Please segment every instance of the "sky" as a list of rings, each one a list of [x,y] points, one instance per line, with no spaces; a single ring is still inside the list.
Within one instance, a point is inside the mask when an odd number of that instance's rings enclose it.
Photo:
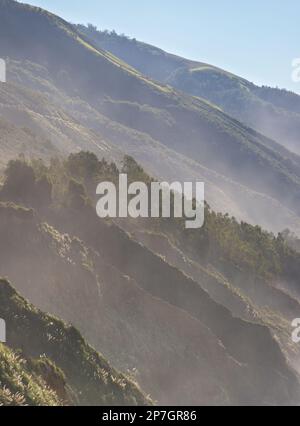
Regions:
[[[300,58],[300,0],[138,0],[28,0],[23,2],[44,8],[73,23],[92,23],[100,29],[114,30],[118,33],[122,33],[187,58],[201,61],[223,68],[260,85],[264,84],[292,90],[300,94],[300,84],[292,81],[292,61],[296,58]]]

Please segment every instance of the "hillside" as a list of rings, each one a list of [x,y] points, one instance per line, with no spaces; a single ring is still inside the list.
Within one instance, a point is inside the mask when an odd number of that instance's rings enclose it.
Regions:
[[[242,78],[211,65],[190,60],[169,54],[156,47],[118,35],[114,32],[99,31],[93,26],[78,25],[77,28],[98,46],[110,52],[123,60],[147,76],[177,89],[212,102],[228,114],[278,142],[288,149],[300,155],[300,142],[299,138],[300,122],[300,98],[297,94],[281,89],[264,86],[260,87]]]
[[[206,196],[209,203],[215,210],[228,212],[239,218],[263,225],[276,231],[282,230],[287,226],[296,232],[300,232],[300,222],[295,213],[268,195],[256,192],[178,153],[147,135],[111,120],[82,100],[75,99],[58,91],[46,68],[27,62],[18,62],[10,60],[8,66],[12,80],[17,83],[10,82],[0,87],[0,106],[3,120],[13,122],[16,129],[14,133],[2,132],[0,137],[3,155],[3,163],[21,152],[29,158],[33,156],[46,159],[59,153],[64,154],[82,149],[88,149],[100,156],[105,156],[109,161],[113,160],[119,162],[122,157],[122,151],[135,156],[151,174],[169,180],[203,180],[206,184]],[[277,216],[273,216],[271,221],[267,212],[270,206],[282,213]],[[19,143],[20,136],[16,137],[17,130],[21,134],[26,143]]]
[[[11,1],[2,0],[0,4],[1,10],[0,44],[2,55],[8,59],[8,84],[3,86],[1,106],[1,114],[16,125],[28,128],[36,134],[48,139],[61,152],[88,149],[99,153],[101,158],[106,151],[110,159],[120,157],[120,151],[135,156],[150,174],[161,178],[186,180],[203,179],[207,184],[207,195],[209,203],[218,211],[229,212],[238,218],[257,223],[276,231],[283,230],[286,226],[299,233],[299,159],[281,146],[244,126],[223,113],[216,107],[200,99],[193,98],[147,78],[106,51],[97,48],[81,35],[69,24],[48,12]],[[268,213],[270,206],[279,213],[271,219]]]
[[[0,344],[0,405],[127,405],[146,404],[150,402],[128,379],[109,366],[106,360],[92,349],[84,340],[75,328],[67,325],[55,318],[42,313],[27,302],[16,292],[6,280],[0,279],[0,317],[6,321],[7,327],[7,344]]]
[[[300,156],[227,113],[221,104],[175,87],[182,71],[194,74],[191,87],[204,78],[207,67],[166,53],[153,47],[112,34],[101,34],[93,28],[77,28],[47,11],[10,0],[0,0],[0,51],[7,63],[7,82],[0,85],[0,278],[0,315],[7,323],[8,345],[0,346],[0,403],[7,405],[142,405],[154,403],[161,405],[263,405],[300,405],[300,346],[293,343],[291,322],[300,312],[298,237],[300,233]],[[149,185],[151,180],[186,181],[204,181],[206,186],[205,224],[200,230],[186,230],[182,219],[102,220],[96,214],[96,186],[103,181],[117,182],[120,172],[128,173],[129,181],[142,181]],[[256,89],[247,82],[218,69],[208,70],[208,87],[212,74],[218,82],[215,95],[221,95],[229,79],[250,91]],[[265,90],[263,101],[297,114],[297,103]],[[112,54],[111,43],[119,50]],[[140,57],[146,69],[139,68]]]
[[[62,234],[48,225],[41,226],[27,210],[1,204],[1,254],[0,273],[14,279],[18,290],[39,307],[76,325],[92,345],[103,352],[114,364],[125,373],[133,376],[155,400],[167,404],[227,404],[231,401],[240,401],[242,397],[233,388],[233,376],[238,368],[228,355],[214,335],[195,318],[145,291],[134,279],[124,273],[115,256],[109,258],[88,248],[77,238]],[[62,210],[58,219],[49,212],[53,220],[67,231],[70,224],[70,211]],[[79,220],[90,221],[94,216],[86,212],[81,220],[80,209],[77,214],[73,207],[72,211]],[[121,232],[119,239],[120,245],[129,244]],[[99,236],[100,245],[104,248],[106,244]],[[105,226],[102,230],[110,233],[110,229]],[[69,217],[65,223],[64,214]],[[223,361],[229,367],[224,369]],[[74,226],[80,226],[78,221]],[[246,392],[242,398],[246,398]]]
[[[30,166],[18,161],[8,166],[5,183],[1,192],[0,219],[0,274],[9,277],[23,295],[40,308],[74,324],[92,346],[101,351],[121,372],[132,374],[144,390],[161,404],[226,405],[231,404],[288,405],[298,401],[299,384],[297,374],[292,368],[299,356],[297,346],[290,343],[290,319],[299,308],[298,295],[294,293],[298,282],[299,256],[285,246],[283,241],[257,228],[242,226],[223,217],[207,212],[206,227],[195,234],[183,231],[179,223],[134,224],[134,232],[128,228],[131,222],[116,224],[98,219],[87,194],[92,189],[94,180],[117,179],[118,169],[86,152],[71,156],[66,162],[52,161],[49,168],[38,162],[33,162],[35,179],[30,177]],[[51,199],[42,197],[38,187],[45,178],[52,184]],[[286,281],[286,295],[271,285],[275,279]],[[133,163],[128,170],[131,179],[143,176]],[[148,241],[139,235],[139,231],[148,234]],[[27,210],[30,205],[35,205],[35,211]],[[15,203],[21,203],[28,208],[17,207]]]

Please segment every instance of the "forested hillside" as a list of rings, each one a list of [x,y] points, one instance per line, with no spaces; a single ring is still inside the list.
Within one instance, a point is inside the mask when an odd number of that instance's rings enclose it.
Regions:
[[[88,26],[76,26],[44,10],[11,0],[0,0],[0,54],[6,61],[8,82],[0,84],[0,276],[0,317],[7,322],[7,344],[0,344],[0,405],[7,405],[234,405],[300,405],[300,348],[292,339],[292,322],[300,313],[300,159],[298,155],[299,97],[286,91],[258,87],[241,78],[211,66],[170,55],[154,47]],[[140,181],[149,186],[154,181],[205,182],[205,223],[201,229],[186,230],[184,219],[100,219],[96,212],[96,187],[103,180],[118,184],[119,173],[126,173],[130,182]]]
[[[70,155],[66,161],[52,160],[48,167],[39,160],[29,165],[22,160],[11,162],[6,169],[4,183],[1,193],[1,255],[0,274],[11,279],[22,294],[40,308],[74,324],[92,345],[110,359],[113,365],[125,373],[130,371],[143,389],[160,403],[212,404],[281,403],[288,404],[298,398],[298,375],[292,368],[298,356],[297,346],[290,344],[290,320],[299,308],[297,291],[299,272],[299,255],[287,246],[282,237],[266,233],[258,227],[238,223],[226,216],[214,214],[207,206],[205,227],[197,232],[186,231],[181,221],[158,220],[135,223],[132,231],[130,220],[118,223],[98,219],[94,206],[96,182],[103,180],[117,181],[119,169],[88,152]],[[150,183],[150,177],[130,158],[126,156],[122,166],[133,180],[140,179]],[[274,284],[283,280],[286,284],[284,293]]]

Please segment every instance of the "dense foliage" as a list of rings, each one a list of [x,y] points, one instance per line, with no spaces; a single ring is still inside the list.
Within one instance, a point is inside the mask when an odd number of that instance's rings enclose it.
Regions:
[[[285,233],[276,235],[265,231],[260,226],[253,226],[243,222],[239,223],[236,219],[228,215],[214,212],[206,204],[205,219],[205,224],[202,229],[193,231],[185,230],[183,220],[175,219],[170,222],[165,220],[152,221],[151,225],[160,230],[166,232],[186,246],[189,250],[203,262],[226,263],[231,266],[265,278],[271,278],[286,273],[293,263],[293,271],[297,274],[300,257],[292,249],[286,241],[288,239]],[[95,204],[95,188],[100,181],[111,181],[118,185],[119,172],[123,172],[128,174],[129,181],[143,181],[149,185],[152,180],[136,162],[129,156],[125,156],[120,169],[113,163],[109,163],[104,159],[100,160],[93,154],[89,152],[81,152],[77,154],[71,154],[66,161],[53,159],[48,167],[40,161],[33,161],[30,165],[23,159],[10,162],[6,170],[6,179],[1,194],[2,199],[7,198],[16,202],[22,201],[29,206],[36,206],[39,210],[50,204],[49,198],[52,192],[52,209],[57,204],[63,206],[67,204],[75,209]],[[43,185],[43,190],[36,191],[39,185]]]

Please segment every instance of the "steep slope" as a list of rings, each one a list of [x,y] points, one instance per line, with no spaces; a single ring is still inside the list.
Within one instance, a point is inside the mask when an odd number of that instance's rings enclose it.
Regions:
[[[109,161],[114,160],[119,162],[122,157],[122,151],[132,155],[153,175],[171,181],[180,180],[184,181],[197,180],[203,180],[206,184],[206,199],[213,208],[218,211],[228,212],[236,217],[255,223],[259,223],[265,227],[277,231],[281,230],[287,227],[300,234],[300,221],[294,213],[275,199],[245,187],[222,175],[168,148],[148,135],[111,120],[80,99],[75,99],[58,90],[47,69],[27,61],[19,62],[9,60],[8,67],[11,82],[0,87],[0,107],[2,116],[13,121],[21,133],[24,126],[37,142],[33,144],[30,139],[25,145],[18,144],[14,134],[8,135],[3,147],[4,154],[9,146],[9,156],[3,157],[8,159],[21,152],[29,156],[46,158],[46,153],[41,151],[46,137],[45,145],[51,144],[51,150],[47,156],[54,154],[76,151],[80,149],[88,149],[101,156],[105,156]],[[273,210],[279,210],[281,215],[271,217],[267,213],[271,205]]]
[[[179,261],[174,267],[164,259],[159,250],[149,250],[113,223],[99,220],[80,185],[73,182],[83,182],[84,175],[91,186],[98,179],[118,173],[117,169],[88,154],[70,156],[66,164],[51,164],[47,173],[55,178],[54,195],[60,187],[60,197],[53,206],[35,202],[37,213],[5,202],[0,205],[0,251],[1,255],[0,274],[7,276],[15,282],[18,290],[38,306],[75,324],[92,345],[103,352],[121,371],[134,370],[139,383],[155,399],[164,404],[268,404],[289,404],[298,402],[299,385],[297,375],[290,367],[266,318],[251,316],[232,315],[223,299],[208,292],[211,276],[204,262],[202,276],[195,279],[186,273]],[[14,165],[0,197],[30,204],[37,184],[18,174]],[[212,246],[214,235],[206,236],[207,228],[198,235],[201,241],[188,240],[188,245],[195,250],[195,254],[205,258],[205,250]],[[253,272],[242,261],[245,250],[237,246],[241,254],[236,261],[250,283]],[[213,249],[215,266],[222,271],[222,260],[229,251],[225,245],[218,257]],[[227,234],[226,224],[220,217],[220,235]],[[175,229],[172,237],[188,238],[187,234]],[[15,192],[11,181],[21,182],[21,192]],[[261,270],[265,270],[264,258],[259,255]],[[48,170],[38,165],[37,171]],[[56,227],[43,224],[45,220]],[[248,238],[247,243],[252,247],[253,242]],[[233,274],[235,269],[232,265],[230,270]],[[297,259],[292,264],[296,269]],[[77,235],[80,239],[69,235]]]
[[[180,68],[188,68],[202,65],[205,66],[206,64],[193,61],[168,53],[157,47],[139,41],[135,39],[130,39],[123,35],[119,35],[114,31],[111,32],[98,30],[98,28],[89,23],[87,26],[78,24],[76,27],[81,33],[85,35],[99,47],[111,53],[125,62],[131,65],[145,75],[158,81],[166,81],[174,71]]]
[[[0,343],[0,406],[23,406],[27,405],[36,406],[58,406],[63,405],[64,401],[60,400],[55,390],[50,388],[45,379],[33,362],[29,362],[17,353]],[[64,390],[64,382],[61,376],[57,374],[49,361],[45,359],[41,361],[48,369],[48,379],[55,380],[56,384],[60,384],[60,390]]]
[[[88,252],[78,240],[70,238],[48,228],[52,235],[49,241],[27,215],[24,210],[1,205],[1,251],[3,255],[0,266],[1,273],[15,280],[18,289],[38,306],[75,324],[92,344],[112,360],[114,364],[127,373],[133,374],[146,391],[151,393],[154,399],[166,404],[191,404],[202,405],[240,403],[247,400],[248,394],[255,394],[250,385],[242,385],[244,368],[231,359],[215,336],[198,321],[183,311],[151,296],[140,288],[132,278],[126,277],[118,269],[113,258],[109,264],[101,257]],[[25,341],[31,342],[35,335],[29,335]],[[246,387],[242,395],[238,394],[240,387]],[[60,349],[54,340],[53,350]],[[234,378],[237,374],[240,378],[234,385]],[[78,377],[78,387],[83,386]],[[11,320],[2,314],[9,324]],[[101,281],[97,284],[96,273]],[[17,347],[22,347],[23,343],[18,342]],[[84,253],[77,252],[80,246]],[[9,229],[11,233],[5,233],[4,229]],[[68,353],[64,359],[68,362]],[[73,378],[77,378],[76,369]],[[19,235],[17,244],[16,234]]]
[[[14,119],[13,122],[6,119],[2,116],[0,119],[0,144],[1,150],[0,167],[2,168],[6,165],[8,160],[16,157],[16,153],[22,153],[29,157],[37,156],[44,159],[55,154],[55,150],[50,141],[41,137],[38,138],[29,128],[17,126]]]
[[[282,155],[280,146],[232,119],[213,106],[201,100],[176,92],[168,86],[164,86],[143,76],[129,66],[110,54],[93,46],[71,26],[64,21],[44,11],[13,2],[2,1],[0,5],[1,9],[0,45],[3,56],[19,60],[26,60],[41,65],[46,68],[57,90],[75,101],[76,117],[80,125],[87,125],[101,135],[102,130],[106,141],[111,138],[123,150],[132,152],[137,150],[145,163],[154,163],[159,176],[163,174],[161,145],[165,149],[164,153],[169,159],[174,151],[201,166],[203,171],[210,170],[209,183],[216,172],[216,180],[221,181],[223,177],[231,182],[221,182],[219,192],[225,193],[221,204],[225,204],[227,197],[227,210],[233,209],[228,200],[233,199],[233,204],[237,205],[236,211],[248,210],[248,205],[253,204],[249,193],[245,209],[243,202],[235,192],[237,187],[232,180],[242,185],[241,192],[246,193],[245,187],[261,195],[273,198],[287,209],[282,217],[290,216],[289,224],[294,230],[299,212],[299,160]],[[265,200],[262,205],[258,202],[259,216],[267,223],[266,212],[269,202]],[[89,106],[107,120],[99,122],[92,112],[85,114]],[[188,170],[188,166],[181,170],[179,157],[176,166],[182,177]],[[250,213],[250,220],[255,221],[256,205]],[[121,130],[117,138],[116,130],[121,125],[126,137]],[[84,104],[84,111],[79,104],[78,96]],[[145,139],[146,134],[147,145],[143,143]],[[155,163],[150,156],[156,158]]]
[[[212,102],[219,106],[224,111],[233,117],[280,143],[284,147],[299,155],[300,151],[299,130],[300,132],[300,98],[297,94],[284,90],[277,89],[269,87],[260,87],[243,79],[212,67],[204,66],[198,66],[196,67],[176,70],[168,79],[167,83],[194,96],[199,96]]]
[[[68,101],[47,79],[47,74],[43,76],[44,69],[30,63],[20,64],[18,69],[15,63],[9,62],[8,67],[11,77],[16,83],[0,84],[0,112],[2,119],[1,149],[3,153],[3,160],[15,157],[16,153],[23,153],[30,157],[39,156],[44,159],[59,153],[64,154],[77,151],[84,147],[106,155],[108,159],[117,157],[117,149],[108,146],[103,139],[89,128],[81,124],[58,105],[51,101],[51,95],[56,96],[59,101]],[[46,85],[47,92],[42,93],[30,87],[30,78],[34,74],[36,84],[45,89],[44,85]],[[15,127],[14,131],[7,125],[3,125],[7,120],[11,127]]]
[[[77,28],[88,37],[99,47],[109,51],[149,77],[170,85],[191,95],[201,97],[217,105],[230,115],[256,129],[296,153],[300,154],[300,142],[299,138],[300,122],[300,97],[294,93],[276,88],[266,87],[260,87],[242,78],[213,66],[204,63],[188,60],[165,52],[153,46],[112,33],[99,31],[93,26],[78,25]]]
[[[268,222],[270,206],[278,208],[277,227],[295,222],[296,228],[299,215],[300,168],[298,159],[279,145],[233,119],[208,102],[177,92],[170,87],[149,79],[107,52],[98,48],[66,22],[47,12],[10,1],[0,0],[0,48],[8,63],[9,82],[1,87],[0,104],[2,117],[16,128],[29,127],[35,140],[43,144],[48,135],[57,155],[84,148],[106,154],[108,162],[85,152],[63,159],[53,158],[45,164],[36,159],[29,164],[22,160],[10,163],[4,174],[0,197],[0,274],[9,278],[20,292],[40,309],[71,323],[78,328],[86,340],[124,373],[134,376],[145,391],[161,404],[217,405],[242,404],[277,405],[300,404],[299,377],[291,367],[292,353],[299,354],[290,342],[290,318],[298,310],[299,256],[287,247],[281,237],[208,210],[205,228],[191,234],[183,230],[180,221],[137,226],[132,236],[132,225],[99,220],[95,212],[94,199],[89,198],[99,180],[117,179],[119,170],[110,160],[125,151],[136,155],[157,176],[181,176],[188,180],[206,177],[215,198],[221,196],[224,211],[232,200],[242,217],[246,210],[253,221],[257,217]],[[85,342],[75,328],[49,320],[60,329],[58,335],[44,335],[45,324],[37,313],[38,334],[23,328],[12,349],[22,348],[26,356],[39,358],[41,347],[46,346],[49,358],[63,370],[75,393],[86,390],[78,399],[83,405],[93,397],[93,403],[145,403],[145,398],[123,375],[104,380],[113,371]],[[97,376],[92,388],[85,373],[94,375],[98,362],[110,369]],[[149,177],[137,165],[130,171],[132,180]],[[62,335],[67,339],[66,354],[58,352],[57,341]],[[38,337],[40,343],[32,354],[27,344]],[[117,387],[111,398],[106,393],[114,382]],[[39,153],[39,145],[31,149],[49,160],[48,153]],[[89,359],[82,359],[78,344]],[[98,392],[101,379],[107,387]],[[69,350],[80,359],[69,358]],[[20,146],[16,144],[14,149],[19,153]],[[37,370],[36,383],[41,375]]]
[[[2,279],[0,283],[0,317],[6,321],[7,327],[7,346],[0,345],[0,402],[5,405],[61,405],[65,404],[86,405],[127,405],[146,404],[150,402],[144,396],[130,381],[115,370],[97,353],[85,342],[79,333],[74,327],[68,326],[54,317],[44,314],[25,301],[11,286],[7,281]],[[21,350],[21,356],[16,354],[16,350]]]

